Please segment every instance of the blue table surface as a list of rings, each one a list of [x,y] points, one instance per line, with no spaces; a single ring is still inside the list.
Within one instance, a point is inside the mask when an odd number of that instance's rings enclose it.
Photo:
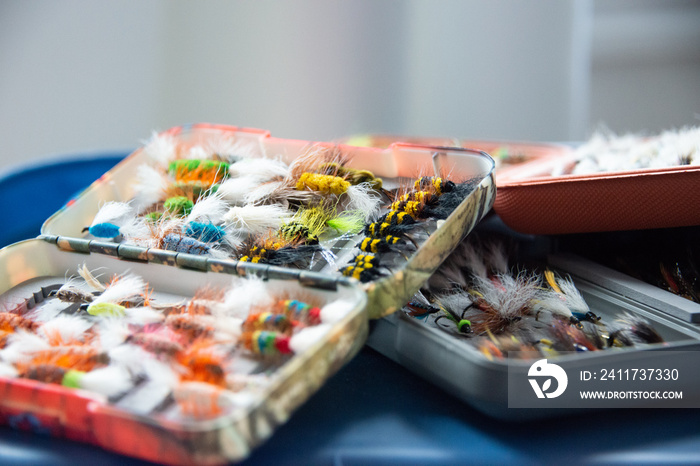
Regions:
[[[334,376],[256,451],[242,464],[336,464],[544,464],[565,462],[575,464],[700,464],[700,422],[697,410],[644,409],[630,410],[584,411],[577,415],[522,423],[506,422],[489,418],[366,346],[357,356]],[[91,157],[65,158],[58,162],[31,167],[0,176],[0,197],[4,202],[7,218],[0,233],[0,246],[38,235],[41,223],[73,196],[121,159],[126,153],[100,153]],[[92,446],[0,426],[0,464],[42,465],[93,464],[109,465],[148,464],[137,460],[110,453]]]

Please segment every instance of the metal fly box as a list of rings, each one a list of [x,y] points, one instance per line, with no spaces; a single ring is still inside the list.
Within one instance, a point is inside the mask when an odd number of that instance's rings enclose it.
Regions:
[[[581,257],[568,253],[547,253],[553,249],[550,240],[532,242],[532,237],[520,236],[523,248],[530,249],[513,268],[521,276],[537,267],[549,270],[572,281],[596,320],[609,325],[626,316],[633,316],[653,328],[658,343],[635,342],[634,347],[611,348],[600,351],[588,351],[585,347],[560,351],[533,351],[549,348],[540,343],[524,349],[523,338],[515,344],[492,335],[480,339],[485,344],[477,344],[474,338],[460,334],[451,320],[449,333],[441,326],[416,315],[416,308],[409,305],[404,310],[372,323],[368,345],[466,403],[487,414],[505,420],[524,420],[556,416],[579,412],[587,407],[605,407],[603,402],[587,406],[575,398],[579,393],[578,388],[591,389],[593,382],[586,384],[572,378],[580,378],[582,374],[601,374],[601,367],[606,373],[631,368],[673,368],[682,375],[673,381],[673,388],[683,392],[685,406],[696,406],[700,400],[697,395],[698,378],[695,367],[697,360],[694,354],[681,354],[700,350],[700,307],[696,303]],[[527,382],[534,362],[545,358],[561,367],[568,375],[567,399],[559,400],[538,400]],[[616,407],[649,407],[651,402],[640,398],[621,402]],[[525,405],[520,398],[514,401],[513,395],[517,390],[532,398]],[[445,266],[460,259],[457,254],[448,258],[436,275],[443,273]],[[489,238],[495,233],[489,224],[485,236]]]

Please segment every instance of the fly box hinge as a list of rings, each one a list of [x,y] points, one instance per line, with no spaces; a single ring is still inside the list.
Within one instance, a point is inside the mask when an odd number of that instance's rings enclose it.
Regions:
[[[346,277],[316,272],[289,269],[281,267],[255,263],[213,258],[199,255],[153,248],[147,248],[124,244],[52,235],[42,235],[38,237],[49,243],[54,244],[61,250],[78,253],[89,254],[93,253],[111,256],[124,260],[166,265],[205,272],[222,273],[240,276],[256,276],[264,280],[273,279],[293,280],[297,281],[303,286],[327,290],[337,290],[338,285],[349,286],[357,285],[356,280]]]

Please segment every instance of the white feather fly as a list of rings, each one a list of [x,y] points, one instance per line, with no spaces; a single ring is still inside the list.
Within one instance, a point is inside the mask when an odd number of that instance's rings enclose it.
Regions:
[[[14,378],[18,376],[18,372],[16,368],[10,364],[8,364],[0,362],[0,377],[9,378]]]
[[[204,142],[203,146],[207,151],[210,154],[217,159],[232,163],[239,159],[239,153],[245,153],[245,151],[241,150],[241,144],[236,142],[235,138],[229,135],[217,135]]]
[[[270,308],[274,301],[264,282],[261,278],[255,277],[244,278],[240,277],[234,277],[232,284],[226,292],[222,304],[213,312],[216,314],[245,319],[254,307]]]
[[[243,318],[224,316],[220,314],[216,316],[212,315],[196,315],[192,317],[195,321],[207,326],[215,329],[214,337],[216,340],[227,341],[232,341],[232,339],[237,339],[241,333],[241,327],[243,322]],[[214,306],[215,308],[219,306]]]
[[[99,324],[100,329],[99,336],[99,341],[100,347],[107,351],[109,351],[124,343],[126,340],[132,333],[127,322],[123,319],[119,318],[107,318],[100,319]]]
[[[219,138],[213,138],[207,141],[204,145],[211,154],[217,158],[233,164],[243,159],[250,158],[258,158],[263,157],[259,144],[243,141],[237,141],[233,138],[228,136],[223,136]]]
[[[565,297],[555,291],[549,290],[542,290],[539,294],[532,302],[531,312],[537,321],[548,323],[550,319],[547,316],[556,315],[568,319],[572,318],[572,313],[567,305]]]
[[[178,382],[179,378],[173,367],[156,359],[149,353],[138,346],[125,344],[113,349],[109,353],[111,365],[125,369],[133,377],[147,377],[147,380],[118,401],[117,405],[125,409],[141,414],[148,414],[166,399]]]
[[[261,182],[271,181],[277,178],[284,178],[288,173],[289,169],[287,165],[281,161],[276,159],[262,158],[246,158],[230,165],[229,170],[230,177],[249,177],[257,179]]]
[[[128,323],[141,326],[149,324],[159,323],[163,321],[165,318],[163,314],[149,307],[138,307],[134,308],[125,308],[125,319]]]
[[[185,221],[185,223],[194,222],[199,222],[217,224],[221,222],[223,216],[229,208],[221,193],[218,191],[201,198],[195,203]]]
[[[211,154],[208,150],[201,146],[196,145],[190,148],[186,156],[187,159],[200,160],[210,159]]]
[[[246,176],[247,177],[233,178],[229,178],[219,185],[217,193],[221,195],[223,199],[232,205],[236,205],[240,206],[246,204],[251,201],[247,198],[260,187],[261,183],[259,179],[254,177]],[[256,198],[264,197],[264,194],[260,195],[256,195]]]
[[[57,299],[53,299],[42,303],[42,304],[29,312],[26,317],[37,322],[43,323],[49,321],[59,315],[68,307],[68,304]]]
[[[44,323],[39,329],[37,333],[50,341],[64,344],[73,341],[83,341],[85,332],[93,326],[93,323],[81,317],[70,315],[58,315],[53,319]]]
[[[119,303],[145,294],[147,290],[147,285],[141,277],[131,274],[127,274],[120,277],[117,281],[107,285],[105,291],[94,299],[92,303]]]
[[[143,164],[137,167],[136,176],[136,180],[133,186],[134,192],[134,204],[137,210],[141,211],[146,208],[165,199],[167,195],[166,192],[168,187],[175,181],[163,171],[147,164]]]
[[[153,358],[154,356],[139,346],[131,344],[123,344],[115,347],[107,351],[111,364],[122,366],[134,376],[141,375],[144,371],[144,367],[145,361]]]
[[[262,184],[251,190],[244,198],[244,203],[249,204],[259,204],[265,202],[266,199],[269,199],[271,194],[277,190],[282,188],[284,185],[284,181],[273,181],[271,182]]]
[[[332,324],[338,322],[344,318],[355,308],[351,301],[340,299],[338,299],[327,304],[322,307],[320,313],[321,321],[326,324]]]
[[[124,368],[133,376],[145,376],[153,381],[170,388],[174,387],[178,380],[178,375],[174,367],[158,360],[150,353],[139,346],[131,344],[124,344],[107,352],[110,359],[110,363]]]
[[[136,217],[119,228],[123,238],[123,242],[127,244],[131,244],[150,248],[157,247],[157,240],[154,236],[154,231],[155,229],[152,223],[144,217]]]
[[[359,183],[361,184],[351,186],[347,189],[346,193],[349,199],[346,209],[356,211],[363,212],[365,215],[365,223],[370,223],[377,219],[381,206],[380,207],[381,198],[379,194],[373,189],[371,183]]]
[[[84,262],[78,269],[79,274],[91,288],[97,291],[103,292],[105,290],[105,286],[97,279],[87,267]]]
[[[566,278],[558,280],[558,284],[565,297],[567,306],[573,312],[586,313],[591,310],[583,297],[570,278]]]
[[[291,217],[290,213],[285,209],[276,205],[271,205],[255,206],[248,205],[240,207],[233,207],[223,216],[223,220],[226,224],[236,228],[243,229],[253,234],[264,233],[271,229],[277,230],[286,221]]]
[[[539,292],[539,279],[534,275],[520,274],[514,277],[509,275],[496,275],[497,281],[475,277],[475,289],[483,298],[488,303],[501,314],[500,315],[508,319],[519,317],[524,310],[529,308],[532,300],[536,298]],[[472,312],[481,312],[477,308],[469,311]]]
[[[50,345],[45,339],[38,335],[23,331],[19,331],[9,335],[7,345],[4,349],[0,350],[0,359],[9,363],[14,363],[30,359],[34,353],[41,351],[50,349]]]
[[[177,143],[175,139],[172,135],[164,133],[159,134],[155,132],[153,132],[152,136],[145,144],[142,150],[150,159],[162,166],[167,166],[169,162],[177,158]]]
[[[132,206],[128,203],[122,202],[111,201],[104,204],[98,211],[93,219],[92,226],[104,223],[111,223],[119,227],[135,216],[135,212]]]
[[[295,354],[300,354],[305,352],[320,341],[322,340],[325,335],[329,332],[331,325],[327,324],[318,325],[304,328],[296,334],[291,337],[289,345],[292,350]]]
[[[111,365],[91,371],[82,375],[79,382],[81,388],[96,393],[109,397],[121,394],[132,388],[134,384],[129,372],[125,368]]]

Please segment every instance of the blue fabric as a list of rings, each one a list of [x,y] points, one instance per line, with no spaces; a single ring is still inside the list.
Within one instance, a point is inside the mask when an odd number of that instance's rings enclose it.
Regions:
[[[121,151],[66,157],[52,162],[30,165],[0,176],[0,198],[3,204],[2,211],[3,218],[0,230],[0,247],[22,240],[35,237],[40,234],[41,225],[49,217],[127,155],[128,151]]]

